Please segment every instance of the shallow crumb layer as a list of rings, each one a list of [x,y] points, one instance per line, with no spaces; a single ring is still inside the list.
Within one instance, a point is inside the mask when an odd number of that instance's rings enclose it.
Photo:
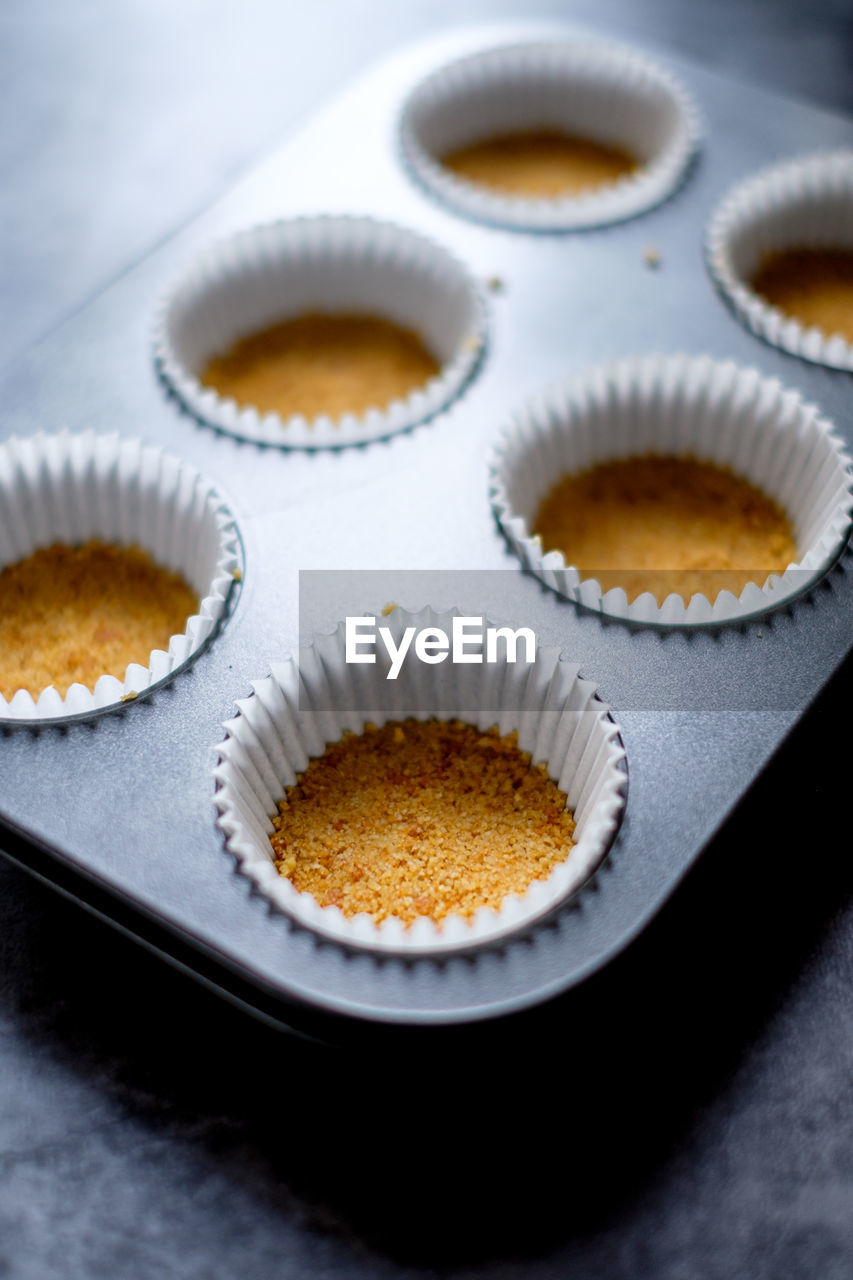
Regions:
[[[606,463],[562,479],[545,498],[533,523],[546,551],[559,550],[584,578],[596,578],[604,591],[621,585],[631,601],[644,591],[652,592],[660,605],[671,592],[688,599],[699,592],[712,601],[722,589],[738,595],[749,581],[761,585],[771,572],[781,573],[797,556],[790,522],[784,512],[764,493],[728,469],[692,459],[647,455]]]
[[[768,255],[752,282],[752,288],[772,305],[798,320],[806,327],[816,326],[828,335],[840,334],[853,343],[853,252],[837,249],[810,249],[802,248]]]
[[[208,363],[200,381],[241,405],[253,405],[261,412],[276,412],[284,418],[299,414],[311,419],[325,414],[335,420],[348,413],[360,414],[371,408],[383,408],[396,399],[403,399],[438,373],[440,366],[416,333],[382,318],[367,315],[308,313],[251,334]]]
[[[183,633],[188,618],[198,610],[198,598],[179,574],[158,567],[147,553],[137,547],[120,547],[93,540],[78,548],[56,543],[0,571],[0,692],[9,701],[18,689],[27,689],[35,696],[51,685],[63,696],[74,682],[92,688],[100,676],[109,674],[123,680],[129,662],[147,667],[152,649],[167,649],[171,635]]]
[[[311,763],[282,801],[271,841],[277,869],[300,890],[312,893],[323,906],[337,905],[347,917],[364,911],[378,923],[392,915],[409,924],[422,915],[437,921],[454,912],[468,918],[482,905],[497,908],[509,893],[523,894],[534,880],[546,879],[555,865],[564,861],[573,845],[574,820],[566,808],[566,798],[540,765],[532,765],[530,755],[519,750],[515,733],[501,737],[494,728],[484,732],[462,722],[405,720],[367,727],[362,735],[347,734]]]
[[[637,160],[628,151],[554,130],[541,130],[494,136],[451,152],[442,157],[442,164],[462,178],[508,195],[544,199],[583,193],[620,180],[637,169]]]

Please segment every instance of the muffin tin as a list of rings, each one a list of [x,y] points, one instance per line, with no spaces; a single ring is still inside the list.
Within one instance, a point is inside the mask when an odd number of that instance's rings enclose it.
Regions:
[[[400,110],[414,84],[453,58],[504,42],[570,37],[566,28],[517,25],[460,31],[402,51],[369,72],[197,221],[129,272],[7,371],[3,383],[3,436],[86,429],[136,436],[178,455],[213,480],[238,525],[246,562],[243,582],[228,600],[230,615],[213,642],[179,678],[92,722],[4,729],[0,761],[0,834],[5,852],[184,967],[268,1018],[290,1026],[311,1025],[318,1011],[392,1023],[465,1023],[533,1005],[580,982],[624,947],[654,915],[851,648],[852,558],[848,548],[815,586],[771,613],[719,627],[663,628],[610,619],[558,596],[519,568],[490,510],[488,456],[514,410],[549,384],[614,356],[677,350],[737,361],[800,391],[852,446],[849,375],[809,364],[761,342],[718,297],[703,260],[703,236],[713,209],[735,182],[786,154],[853,145],[853,123],[652,53],[675,72],[701,106],[707,132],[702,158],[680,190],[661,207],[623,224],[571,234],[531,235],[467,221],[430,197],[407,173],[399,139]],[[530,626],[595,684],[620,724],[630,772],[630,796],[619,836],[594,880],[569,905],[517,934],[466,953],[411,958],[361,953],[317,936],[274,911],[235,870],[215,821],[213,769],[224,723],[253,686],[321,625],[332,627],[347,614],[379,611],[389,598],[414,608],[454,606]],[[151,336],[159,300],[210,243],[255,224],[318,213],[375,216],[421,232],[463,262],[489,293],[488,340],[480,367],[456,400],[433,420],[385,441],[324,452],[269,448],[221,433],[189,416],[154,373]],[[311,572],[312,605],[299,613],[300,570]]]

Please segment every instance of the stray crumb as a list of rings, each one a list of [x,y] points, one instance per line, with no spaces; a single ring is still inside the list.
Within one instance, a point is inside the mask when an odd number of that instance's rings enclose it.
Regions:
[[[490,291],[494,293],[499,293],[503,292],[505,287],[504,282],[500,276],[493,276],[488,279],[487,284]]]
[[[396,602],[388,602],[383,608],[381,612],[382,617],[388,616],[393,613],[397,606]]]
[[[238,567],[233,571],[232,576],[234,582],[239,583],[243,581],[243,576],[242,569]]]
[[[482,346],[482,339],[480,335],[472,333],[467,335],[463,340],[462,347],[465,351],[474,352],[478,352]]]
[[[643,259],[645,263],[649,268],[654,269],[658,268],[662,263],[662,254],[655,246],[647,246],[643,252]]]
[[[129,702],[135,700],[138,696],[137,692],[132,691],[122,696],[121,700],[124,704],[124,702]]]
[[[516,732],[501,737],[495,727],[485,732],[462,722],[406,720],[366,726],[364,734],[349,733],[310,763],[281,801],[271,841],[276,867],[298,890],[310,892],[322,906],[336,905],[348,918],[365,911],[377,924],[392,916],[410,926],[420,915],[439,921],[452,912],[468,918],[484,905],[498,910],[506,895],[525,893],[533,881],[547,879],[555,865],[564,862],[573,846],[574,821],[565,796],[541,764],[519,749]]]
[[[758,638],[763,638],[763,632],[759,630],[756,634]]]

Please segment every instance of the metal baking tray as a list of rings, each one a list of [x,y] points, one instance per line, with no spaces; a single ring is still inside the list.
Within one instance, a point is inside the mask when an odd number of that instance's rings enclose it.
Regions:
[[[245,551],[245,579],[227,624],[202,656],[168,685],[112,714],[62,727],[5,729],[0,737],[0,843],[7,855],[266,1019],[299,1028],[317,1014],[421,1025],[471,1022],[530,1007],[581,982],[624,948],[653,917],[846,656],[853,642],[853,557],[848,549],[820,583],[790,606],[743,624],[690,632],[625,626],[563,602],[516,566],[492,517],[487,492],[487,455],[510,410],[542,386],[611,355],[674,349],[734,358],[803,391],[853,446],[849,377],[788,357],[746,332],[715,293],[702,262],[702,231],[717,200],[734,181],[777,158],[816,148],[853,144],[853,121],[731,81],[652,49],[684,81],[702,109],[707,134],[701,158],[683,187],[664,205],[628,223],[573,234],[522,234],[471,223],[434,203],[404,172],[395,135],[405,93],[429,70],[460,54],[503,41],[573,34],[572,28],[515,24],[454,32],[399,52],[373,68],[207,212],[125,275],[4,373],[1,435],[88,428],[141,436],[185,457],[217,482],[237,518]],[[630,800],[618,841],[592,886],[546,922],[507,942],[443,960],[376,958],[321,941],[274,913],[235,870],[214,820],[212,767],[223,724],[255,679],[299,643],[299,569],[366,570],[501,570],[495,613],[531,626],[597,683],[622,727],[630,771]],[[152,367],[151,332],[156,303],[175,277],[209,240],[254,222],[317,211],[366,213],[410,225],[450,247],[482,280],[499,279],[503,288],[491,296],[488,347],[477,377],[446,415],[386,442],[338,451],[298,452],[247,445],[199,424],[168,398]],[[357,574],[356,610],[383,607],[387,578],[369,601]],[[658,271],[643,262],[648,245],[662,255]]]

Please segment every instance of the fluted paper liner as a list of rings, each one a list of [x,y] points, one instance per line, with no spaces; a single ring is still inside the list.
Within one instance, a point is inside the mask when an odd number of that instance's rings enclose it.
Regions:
[[[485,310],[482,296],[471,276],[449,252],[414,231],[369,218],[321,216],[282,221],[248,229],[210,247],[162,302],[155,327],[155,357],[163,376],[187,408],[200,420],[235,436],[278,447],[336,447],[383,438],[430,418],[460,393],[475,369],[485,344]],[[334,419],[324,415],[311,419],[299,414],[285,417],[225,398],[198,380],[208,361],[252,333],[307,312],[360,313],[381,317],[417,332],[440,366],[438,374],[400,400]]]
[[[115,707],[177,671],[197,654],[221,620],[240,563],[237,531],[230,513],[210,482],[184,462],[154,446],[113,434],[65,433],[10,439],[0,445],[0,569],[58,542],[77,546],[93,539],[124,546],[139,545],[162,567],[179,572],[200,598],[198,612],[187,620],[183,633],[172,637],[167,651],[152,650],[147,667],[130,663],[122,679],[103,674],[92,689],[74,683],[63,697],[54,689],[19,691],[8,701],[0,694],[0,722],[57,720]]]
[[[228,736],[218,749],[220,761],[216,769],[218,821],[241,872],[276,906],[307,928],[349,946],[402,954],[437,953],[483,944],[527,926],[573,894],[597,869],[615,836],[624,808],[627,783],[621,739],[607,708],[595,695],[595,685],[580,677],[576,666],[560,659],[558,650],[537,649],[535,664],[426,664],[407,659],[396,682],[386,679],[383,665],[346,665],[344,623],[333,633],[319,635],[292,660],[272,665],[270,676],[253,684],[253,695],[238,703],[238,715],[224,724]],[[360,734],[366,723],[408,718],[463,719],[483,730],[496,725],[502,735],[517,729],[520,748],[546,764],[549,775],[566,794],[576,819],[575,846],[545,881],[535,881],[523,896],[509,895],[499,911],[483,907],[470,920],[453,914],[438,924],[422,916],[408,928],[397,918],[376,925],[366,913],[348,919],[336,906],[322,907],[311,894],[299,891],[275,870],[270,840],[279,801],[310,761],[349,730]],[[451,628],[454,613],[425,608],[415,614],[399,607],[384,621],[398,640],[407,625]]]
[[[819,410],[777,380],[762,377],[757,370],[706,357],[652,355],[627,358],[591,370],[552,388],[515,415],[495,450],[490,473],[493,509],[509,543],[524,565],[556,592],[617,619],[668,625],[718,623],[769,610],[802,591],[835,560],[847,537],[852,506],[850,460]],[[603,594],[595,578],[582,579],[559,551],[546,551],[531,528],[540,504],[559,478],[611,460],[645,454],[687,456],[731,469],[775,500],[790,517],[799,559],[763,583],[747,584],[738,596],[722,590],[713,602],[699,593],[686,600],[673,593],[659,606],[652,593],[644,593],[629,604],[625,590],[617,586]]]
[[[517,44],[485,50],[442,67],[417,86],[405,103],[401,123],[402,150],[412,172],[432,193],[459,212],[482,221],[518,229],[539,230],[573,230],[620,221],[654,207],[672,193],[684,177],[700,138],[699,115],[684,88],[667,70],[630,49],[598,41],[574,40]],[[619,181],[579,194],[545,199],[504,195],[456,175],[440,162],[443,154],[497,134],[551,128],[629,150],[639,161],[637,170]]]
[[[830,334],[814,326],[806,326],[756,293],[751,283],[766,254],[785,250],[829,248],[853,250],[853,150],[806,155],[763,170],[735,187],[718,206],[711,219],[706,236],[706,259],[713,279],[743,323],[764,340],[796,356],[837,369],[853,370],[853,346],[841,333]]]

